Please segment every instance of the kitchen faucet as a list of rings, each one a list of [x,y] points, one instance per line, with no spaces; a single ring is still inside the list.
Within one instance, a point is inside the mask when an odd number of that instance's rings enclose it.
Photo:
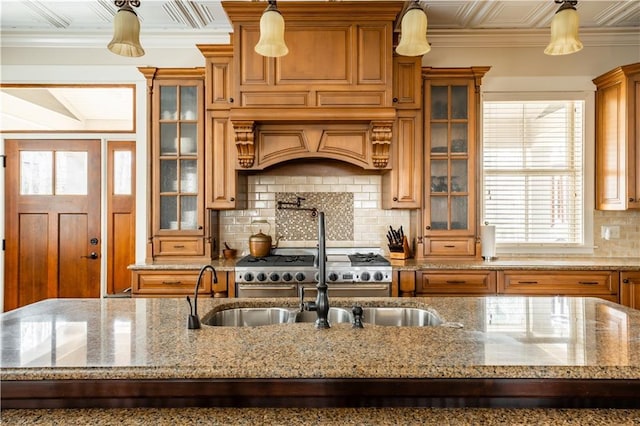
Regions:
[[[316,264],[319,270],[318,275],[317,294],[315,302],[304,302],[304,288],[301,288],[300,295],[300,306],[301,310],[316,311],[317,317],[315,324],[315,328],[322,329],[331,328],[328,319],[329,306],[328,291],[328,287],[326,283],[326,245],[324,212],[318,212],[318,254],[316,260]]]
[[[188,329],[200,329],[201,327],[199,318],[197,312],[197,305],[198,291],[202,277],[207,269],[210,269],[213,273],[213,283],[218,283],[217,274],[215,269],[212,265],[208,264],[203,266],[200,270],[198,277],[196,281],[194,293],[194,303],[192,307],[190,296],[187,296],[186,298],[189,305],[190,311],[188,318]]]

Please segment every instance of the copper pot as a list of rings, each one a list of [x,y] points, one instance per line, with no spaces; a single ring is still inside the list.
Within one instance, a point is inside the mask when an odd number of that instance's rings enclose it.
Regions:
[[[260,230],[259,233],[250,236],[249,241],[249,248],[251,256],[257,257],[261,257],[268,256],[272,248],[272,237],[263,233]]]

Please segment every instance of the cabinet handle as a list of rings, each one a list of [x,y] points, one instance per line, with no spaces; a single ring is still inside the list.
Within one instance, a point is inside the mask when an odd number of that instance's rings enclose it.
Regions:
[[[429,226],[428,224],[426,227],[427,230],[430,230],[431,228],[430,224]]]
[[[521,284],[536,284],[539,282],[535,281],[519,281],[516,283]]]
[[[393,197],[393,201],[396,202],[398,201],[398,198],[397,197]]]
[[[182,284],[181,281],[163,281],[163,284],[172,285],[177,285]]]
[[[185,247],[184,245],[174,245],[173,247],[176,249],[181,249]]]
[[[623,279],[623,283],[627,284],[631,282],[630,281],[629,279]]]
[[[629,202],[635,202],[635,199],[633,198],[629,198]]]
[[[392,99],[394,103],[397,103],[398,102],[398,98],[395,97]]]
[[[444,245],[445,248],[455,248],[455,245]]]
[[[232,96],[230,99],[229,97],[229,102],[232,103],[234,102],[234,98]]]
[[[586,285],[596,285],[599,283],[595,281],[579,281],[579,284]]]
[[[235,201],[235,198],[234,197],[230,197],[230,201],[233,202]]]
[[[447,280],[446,283],[449,284],[464,284],[467,282],[464,280]]]

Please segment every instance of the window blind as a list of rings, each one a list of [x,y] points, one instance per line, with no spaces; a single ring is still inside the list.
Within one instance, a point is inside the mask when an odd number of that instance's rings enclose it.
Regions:
[[[541,246],[579,245],[584,243],[583,192],[583,119],[584,101],[487,101],[483,102],[483,206],[484,222],[496,226],[496,243]]]

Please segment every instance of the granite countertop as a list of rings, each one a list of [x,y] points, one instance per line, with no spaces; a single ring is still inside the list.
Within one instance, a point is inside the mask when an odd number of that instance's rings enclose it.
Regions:
[[[308,426],[347,425],[382,425],[386,426],[411,425],[481,425],[485,426],[524,425],[552,425],[557,426],[578,425],[640,425],[640,410],[628,409],[574,409],[470,408],[370,408],[158,408],[94,409],[62,409],[52,410],[38,409],[24,410],[20,409],[2,410],[2,420],[8,424],[31,425],[79,425],[90,424],[94,426],[107,425],[196,425],[203,424],[239,426],[272,425],[292,425],[303,424]]]
[[[478,259],[418,260],[417,259],[391,260],[392,267],[396,270],[450,269],[507,270],[616,270],[640,271],[640,258],[629,257],[621,258],[597,257],[569,257],[559,258],[539,257],[535,258],[529,257],[502,257],[492,261],[485,261]],[[199,270],[204,264],[165,263],[155,264],[138,263],[128,266],[132,270]],[[216,270],[225,271],[234,271],[236,259],[218,259],[209,262]]]
[[[640,258],[627,257],[623,258],[566,257],[551,258],[547,257],[500,257],[491,261],[486,261],[479,259],[420,260],[412,259],[390,261],[393,267],[398,270],[446,269],[511,270],[615,270],[640,271]]]
[[[88,379],[259,378],[523,378],[640,379],[640,311],[595,298],[495,296],[497,297],[331,299],[332,306],[351,306],[355,300],[363,305],[423,307],[435,311],[444,321],[461,323],[463,328],[437,327],[388,327],[365,324],[365,329],[352,329],[350,324],[333,324],[329,330],[316,330],[312,322],[254,327],[203,327],[198,330],[187,330],[188,305],[185,299],[59,299],[42,301],[1,315],[2,345],[1,380]],[[198,301],[200,317],[204,317],[207,312],[240,306],[297,306],[297,299],[223,299],[203,298]]]

